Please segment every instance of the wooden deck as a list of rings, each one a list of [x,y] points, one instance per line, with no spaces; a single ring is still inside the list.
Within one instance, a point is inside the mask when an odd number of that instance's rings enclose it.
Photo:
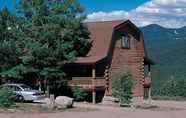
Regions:
[[[105,77],[97,77],[94,79],[91,77],[78,77],[80,78],[74,77],[73,79],[68,81],[68,86],[72,87],[72,88],[76,86],[80,87],[85,90],[100,89],[105,89],[106,82],[104,78]]]

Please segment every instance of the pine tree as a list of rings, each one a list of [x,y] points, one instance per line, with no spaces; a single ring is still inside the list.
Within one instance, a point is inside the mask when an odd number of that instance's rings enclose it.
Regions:
[[[89,50],[91,46],[88,29],[83,25],[83,21],[85,17],[83,13],[83,9],[80,5],[76,0],[21,0],[18,4],[17,14],[19,14],[19,17],[15,17],[16,21],[9,20],[12,28],[9,32],[6,32],[7,40],[11,40],[15,45],[16,50],[20,53],[18,55],[16,51],[12,53],[17,54],[13,58],[17,58],[16,63],[12,66],[7,69],[2,69],[1,74],[3,76],[9,77],[20,78],[27,74],[31,73],[35,73],[40,78],[42,77],[48,80],[62,78],[63,80],[65,74],[63,70],[63,66],[65,63],[75,61],[77,56],[85,56]],[[1,38],[4,40],[6,38]],[[4,22],[5,20],[1,20]]]

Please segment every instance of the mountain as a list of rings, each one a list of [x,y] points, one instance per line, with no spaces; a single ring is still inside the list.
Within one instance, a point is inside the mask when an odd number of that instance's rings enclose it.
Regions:
[[[170,29],[171,28],[167,28],[154,24],[143,27],[141,27],[142,32],[143,30],[146,46],[147,50],[150,57],[155,63],[156,65],[155,64],[152,68],[152,76],[155,84],[159,85],[157,86],[161,85],[172,76],[173,76],[177,79],[181,78],[185,78],[186,80],[186,27]]]
[[[144,32],[146,40],[170,40],[174,39],[177,40],[182,39],[186,39],[186,27],[184,27],[176,29],[174,28],[175,29],[165,28],[164,27],[154,24],[152,24],[141,28],[142,31]]]

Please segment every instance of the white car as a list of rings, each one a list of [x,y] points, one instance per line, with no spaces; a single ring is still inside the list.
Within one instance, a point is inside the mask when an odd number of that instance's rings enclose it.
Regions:
[[[37,100],[43,98],[44,98],[44,93],[41,91],[32,89],[32,88],[24,84],[4,84],[3,87],[5,87],[5,88],[13,90],[14,93],[15,91],[16,95],[16,100],[19,101],[32,101]]]

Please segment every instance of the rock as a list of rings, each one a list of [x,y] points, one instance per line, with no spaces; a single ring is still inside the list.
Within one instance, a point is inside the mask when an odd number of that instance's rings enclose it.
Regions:
[[[57,108],[69,108],[73,107],[73,100],[74,102],[73,98],[68,97],[64,96],[58,96],[55,100],[55,104]]]

